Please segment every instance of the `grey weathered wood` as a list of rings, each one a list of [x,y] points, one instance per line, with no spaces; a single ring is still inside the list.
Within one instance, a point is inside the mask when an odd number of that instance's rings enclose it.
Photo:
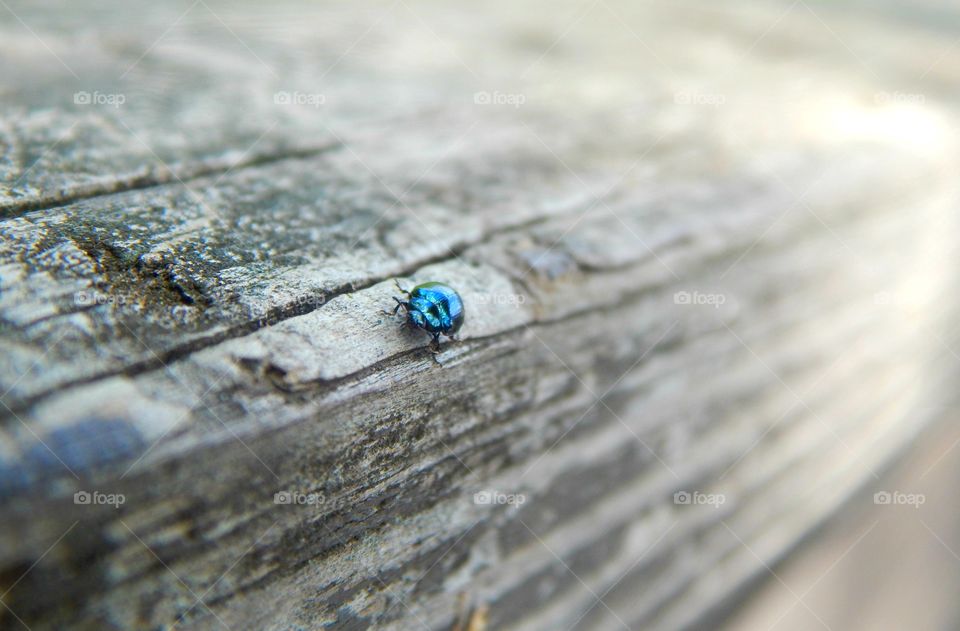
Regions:
[[[487,605],[491,628],[678,628],[696,623],[804,536],[905,447],[945,399],[938,386],[951,367],[947,265],[954,253],[955,119],[944,105],[959,52],[946,48],[952,34],[806,5],[531,5],[466,8],[433,2],[331,7],[210,3],[164,7],[117,4],[95,16],[79,5],[54,13],[13,1],[0,31],[3,68],[0,187],[0,390],[2,396],[0,575],[7,624],[44,628],[276,628],[450,628],[462,599]],[[461,340],[431,360],[424,336],[387,316],[396,276],[406,283],[441,278],[462,290],[469,312]],[[76,490],[124,493],[122,508],[74,505]],[[120,108],[73,105],[78,90],[127,96]],[[724,494],[720,508],[675,505],[676,491]],[[483,489],[525,495],[520,508],[474,504]],[[277,91],[324,94],[320,108],[276,105]],[[277,506],[275,492],[322,493],[320,506]],[[720,306],[677,304],[677,291],[723,296]],[[522,106],[475,103],[476,92],[524,96]],[[888,52],[891,37],[912,46]]]

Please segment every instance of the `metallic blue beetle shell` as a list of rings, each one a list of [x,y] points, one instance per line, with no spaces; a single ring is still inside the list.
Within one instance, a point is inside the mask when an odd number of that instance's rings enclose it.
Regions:
[[[406,303],[409,321],[414,325],[430,333],[450,336],[457,332],[464,322],[464,308],[462,300],[459,294],[449,286],[438,282],[428,282],[416,286],[410,292],[409,299]]]

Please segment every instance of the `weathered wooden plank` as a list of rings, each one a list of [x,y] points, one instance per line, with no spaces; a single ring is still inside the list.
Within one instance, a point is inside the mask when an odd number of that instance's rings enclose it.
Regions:
[[[947,38],[920,26],[908,31],[848,14],[796,5],[664,6],[494,5],[464,21],[462,7],[432,2],[354,7],[201,4],[152,8],[132,27],[128,4],[103,10],[121,18],[95,20],[74,7],[55,15],[18,2],[0,31],[11,88],[0,92],[4,152],[0,231],[0,400],[0,582],[9,611],[34,628],[451,628],[461,593],[488,606],[491,628],[679,628],[692,625],[789,548],[910,442],[953,368],[942,265],[955,257],[952,117],[934,104],[897,97]],[[462,290],[469,312],[462,339],[431,360],[423,337],[380,312],[391,305],[392,279],[444,279]],[[130,98],[113,110],[69,104],[85,86]],[[121,507],[74,504],[77,490],[124,494]],[[323,107],[278,107],[274,93],[323,94]],[[677,505],[677,491],[722,494],[722,507]],[[473,495],[486,489],[524,499],[521,506],[477,504]],[[947,94],[948,78],[933,69],[923,81],[925,95]],[[897,57],[874,45],[895,33],[914,46]],[[311,506],[276,504],[275,492],[323,496]],[[705,45],[704,24],[719,36]]]

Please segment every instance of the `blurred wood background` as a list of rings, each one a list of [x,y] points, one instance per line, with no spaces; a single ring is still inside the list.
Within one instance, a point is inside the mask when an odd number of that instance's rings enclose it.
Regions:
[[[769,569],[756,592],[728,607],[730,617],[720,628],[725,631],[748,629],[775,629],[779,631],[803,631],[814,628],[851,629],[954,629],[960,627],[960,610],[955,595],[960,576],[960,513],[956,500],[956,483],[960,473],[960,438],[954,413],[948,413],[933,431],[929,432],[900,464],[854,496],[847,507],[807,539],[807,545]],[[874,493],[894,492],[922,496],[923,504],[874,504]]]
[[[463,4],[426,0],[323,4],[226,2],[68,4],[0,1],[0,403],[0,627],[35,629],[449,629],[472,610],[485,610],[488,629],[674,629],[707,627],[782,557],[880,479],[886,468],[954,404],[955,322],[958,25],[955,11],[940,3],[705,2],[633,3],[622,1]],[[431,359],[426,336],[387,316],[396,279],[445,281],[463,292],[468,312],[462,339]],[[121,506],[76,502],[122,493]]]

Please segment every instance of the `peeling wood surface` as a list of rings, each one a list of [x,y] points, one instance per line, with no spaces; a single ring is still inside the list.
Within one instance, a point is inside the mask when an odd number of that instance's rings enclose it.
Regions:
[[[463,603],[483,612],[490,629],[677,629],[698,623],[883,469],[946,404],[951,371],[957,151],[953,88],[958,61],[950,30],[895,22],[895,12],[796,4],[496,4],[470,8],[439,2],[261,5],[201,1],[192,5],[104,4],[97,9],[12,2],[0,23],[0,346],[0,499],[0,585],[3,628],[449,629],[464,619]],[[461,338],[432,360],[424,336],[388,316],[394,280],[443,280],[461,290],[468,310]],[[121,507],[75,504],[77,491],[124,495]],[[677,504],[676,492],[725,498],[719,506]],[[312,497],[310,505],[276,504],[276,493]],[[475,501],[490,490],[499,502]]]

